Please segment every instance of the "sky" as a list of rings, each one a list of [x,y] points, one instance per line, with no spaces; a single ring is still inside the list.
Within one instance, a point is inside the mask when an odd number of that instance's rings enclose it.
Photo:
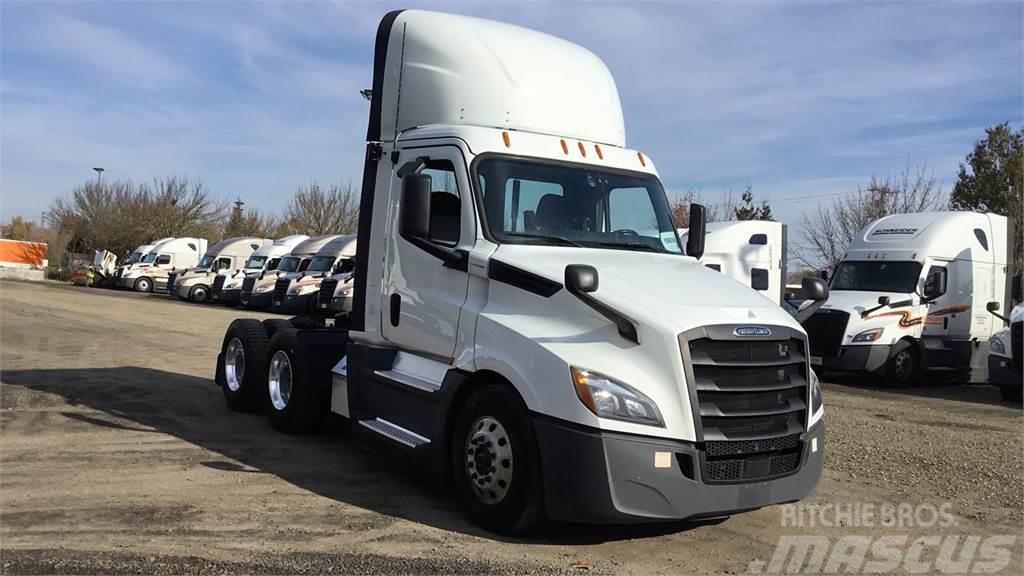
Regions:
[[[180,174],[203,180],[214,195],[276,213],[296,188],[309,183],[360,182],[368,105],[358,91],[371,86],[373,38],[380,16],[397,7],[430,8],[506,21],[554,34],[587,47],[605,61],[615,78],[624,108],[627,144],[653,158],[670,195],[696,187],[708,201],[751,184],[756,198],[770,200],[776,219],[795,225],[803,212],[866,183],[873,173],[880,176],[925,164],[947,192],[953,185],[959,165],[988,126],[1007,121],[1019,129],[1024,108],[1024,2],[966,2],[828,3],[759,1],[586,3],[522,2],[359,3],[295,2],[59,2],[3,0],[0,13],[0,220],[19,215],[36,220],[54,199],[94,176],[93,166],[105,167],[104,178],[148,179]]]

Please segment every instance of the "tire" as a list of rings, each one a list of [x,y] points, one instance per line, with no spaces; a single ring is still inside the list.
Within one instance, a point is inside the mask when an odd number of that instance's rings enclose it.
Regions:
[[[477,524],[487,530],[500,534],[519,535],[535,530],[543,522],[543,488],[536,437],[527,410],[518,396],[503,386],[489,385],[474,392],[461,407],[451,439],[450,448],[452,471],[456,489],[468,516]]]
[[[318,425],[328,404],[328,388],[324,386],[317,386],[311,377],[312,360],[308,356],[308,352],[298,338],[296,330],[277,330],[271,339],[267,359],[267,394],[265,394],[267,411],[271,425],[278,431],[289,434],[296,434],[310,431]]]
[[[886,365],[886,381],[889,386],[903,388],[912,386],[918,378],[919,359],[916,347],[910,342],[904,340],[894,344]]]
[[[206,303],[210,297],[210,292],[208,286],[201,284],[197,284],[190,289],[188,295],[188,300],[195,303]]]
[[[295,330],[296,328],[290,320],[275,318],[262,320],[263,325],[270,339],[279,331],[286,330]]]
[[[153,284],[151,279],[147,277],[140,277],[135,281],[134,286],[134,290],[137,292],[147,293],[152,291],[153,287]]]
[[[1024,388],[1020,387],[1003,386],[999,388],[1002,399],[1008,402],[1012,402],[1020,405],[1022,401],[1022,393],[1024,393]]]
[[[236,319],[229,325],[223,341],[218,363],[217,375],[227,404],[233,410],[243,412],[259,411],[263,406],[267,388],[266,382],[267,374],[266,368],[269,339],[262,323],[254,319]]]

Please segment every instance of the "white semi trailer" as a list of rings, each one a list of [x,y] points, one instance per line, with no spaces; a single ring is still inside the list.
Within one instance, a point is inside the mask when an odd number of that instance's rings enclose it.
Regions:
[[[217,379],[232,409],[266,409],[272,426],[287,433],[307,430],[329,411],[349,419],[356,441],[428,477],[454,485],[471,517],[487,529],[503,532],[527,531],[544,517],[593,522],[643,522],[728,515],[806,497],[821,478],[825,436],[820,388],[808,362],[806,333],[793,318],[770,300],[699,263],[703,248],[704,208],[693,206],[687,254],[682,254],[665,193],[649,156],[625,147],[622,111],[612,75],[596,55],[567,41],[503,23],[422,11],[388,13],[378,28],[355,261],[354,303],[348,329],[296,329],[240,318],[227,328],[217,366]],[[810,278],[807,290],[820,301],[827,297],[825,282]]]
[[[923,375],[935,378],[982,382],[987,380],[988,341],[1002,322],[985,310],[990,301],[1004,302],[1006,315],[1011,307],[1008,278],[1012,277],[1012,221],[1000,215],[965,212],[932,212],[885,216],[859,231],[833,274],[828,302],[803,323],[810,337],[811,354],[824,370],[871,372],[887,378],[892,385],[908,386]]]

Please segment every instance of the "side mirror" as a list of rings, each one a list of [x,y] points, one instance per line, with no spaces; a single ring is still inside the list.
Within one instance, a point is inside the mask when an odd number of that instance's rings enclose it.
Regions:
[[[886,296],[880,296],[877,301],[877,303],[881,306],[885,306],[889,304],[890,302],[890,297]]]
[[[999,311],[1001,306],[999,302],[992,301],[987,303],[986,308],[988,312],[994,313]]]
[[[824,280],[820,278],[808,277],[803,277],[801,284],[802,290],[809,300],[822,302],[828,299],[829,292],[828,286]]]
[[[350,258],[344,258],[337,263],[335,267],[334,274],[343,274],[350,273],[354,271],[354,260]]]
[[[936,268],[930,272],[925,282],[923,296],[928,301],[934,300],[945,294],[947,290],[947,283],[948,273],[946,268]]]
[[[597,270],[593,266],[578,264],[565,266],[565,284],[570,293],[591,293],[596,291],[599,286],[599,278]]]
[[[430,201],[432,182],[430,175],[418,174],[407,174],[402,177],[400,226],[400,233],[403,237],[426,238],[429,233]]]
[[[686,248],[686,254],[699,260],[703,256],[705,245],[706,223],[706,208],[702,205],[693,203],[690,205],[689,220],[689,229]]]
[[[1024,291],[1022,291],[1022,277],[1020,273],[1016,273],[1011,280],[1011,297],[1016,304],[1024,301]]]

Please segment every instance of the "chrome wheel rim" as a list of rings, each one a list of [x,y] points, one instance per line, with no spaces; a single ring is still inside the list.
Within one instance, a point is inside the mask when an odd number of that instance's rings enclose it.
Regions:
[[[201,302],[205,301],[207,296],[207,292],[205,288],[201,286],[194,288],[193,295],[194,301]]]
[[[225,355],[224,375],[228,388],[232,391],[237,391],[241,388],[244,377],[245,364],[244,349],[241,341],[237,338],[233,338],[228,345]]]
[[[149,284],[148,280],[144,279],[140,279],[138,282],[138,288],[140,292],[148,292],[150,287]]]
[[[465,451],[466,455],[466,473],[474,493],[481,502],[494,505],[504,499],[510,489],[513,475],[513,453],[510,438],[501,423],[492,417],[484,416],[479,418],[473,423],[466,441]]]
[[[268,378],[270,398],[273,407],[278,410],[284,410],[289,400],[292,386],[292,372],[288,355],[282,350],[278,350],[274,355],[271,361]]]

